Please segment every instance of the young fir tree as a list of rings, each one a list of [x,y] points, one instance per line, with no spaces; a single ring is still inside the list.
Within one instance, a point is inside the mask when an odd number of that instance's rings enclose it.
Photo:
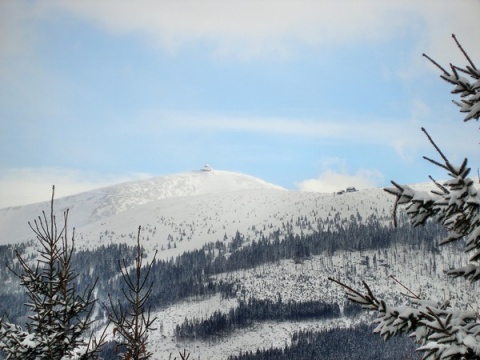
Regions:
[[[346,295],[352,301],[360,304],[366,309],[375,311],[377,316],[375,322],[377,326],[374,331],[386,339],[398,334],[406,333],[420,344],[417,350],[423,352],[423,358],[444,359],[480,359],[480,323],[478,311],[462,311],[451,308],[447,302],[440,304],[422,299],[409,290],[412,295],[409,305],[391,306],[375,296],[368,285],[364,282],[365,292],[356,290],[334,279],[329,279],[346,288]],[[466,159],[458,166],[453,165],[435,143],[425,129],[421,129],[439,154],[440,160],[425,159],[446,171],[450,179],[441,184],[430,177],[438,189],[429,193],[418,191],[406,185],[400,185],[392,181],[393,187],[384,190],[395,196],[394,217],[398,205],[406,206],[406,212],[413,226],[423,225],[428,220],[432,219],[443,225],[447,231],[447,237],[441,241],[440,245],[464,239],[465,252],[471,254],[467,265],[451,270],[448,274],[454,277],[463,277],[469,281],[474,282],[480,280],[480,197],[473,180],[468,177],[470,170]],[[480,72],[453,34],[456,44],[465,57],[468,64],[464,67],[450,65],[450,69],[446,70],[429,57],[425,55],[442,73],[441,78],[455,86],[451,93],[460,95],[460,101],[454,101],[466,115],[463,121],[478,120],[480,116]]]
[[[147,301],[152,291],[153,283],[147,283],[150,272],[155,259],[156,252],[153,259],[142,273],[143,255],[140,244],[140,235],[141,227],[139,227],[137,237],[137,253],[133,270],[130,272],[124,258],[123,263],[119,261],[119,265],[126,288],[122,287],[122,291],[127,301],[127,307],[122,306],[120,300],[115,303],[109,294],[109,306],[105,306],[109,320],[114,324],[113,332],[117,343],[116,350],[119,354],[120,358],[127,360],[146,360],[151,358],[152,354],[148,349],[148,335],[149,331],[154,330],[153,325],[156,318],[151,316],[150,306],[146,309]],[[125,351],[120,353],[119,348]]]
[[[35,234],[40,247],[38,260],[36,266],[27,263],[17,251],[16,256],[23,269],[21,274],[15,274],[20,280],[20,284],[24,286],[30,302],[25,304],[33,314],[29,316],[25,329],[17,325],[7,322],[4,318],[0,319],[0,348],[6,355],[6,359],[47,359],[51,360],[84,359],[95,359],[104,341],[104,335],[97,341],[92,333],[90,337],[86,337],[86,333],[93,321],[91,318],[92,310],[96,300],[93,296],[94,284],[82,293],[78,293],[76,285],[76,275],[71,266],[71,262],[74,251],[74,230],[70,241],[67,227],[68,211],[64,212],[63,226],[58,230],[54,210],[54,187],[53,187],[49,219],[45,213],[29,226]]]

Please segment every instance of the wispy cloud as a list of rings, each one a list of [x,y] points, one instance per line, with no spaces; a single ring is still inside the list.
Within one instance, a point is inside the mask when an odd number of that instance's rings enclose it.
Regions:
[[[462,124],[460,120],[452,119],[439,116],[433,116],[433,111],[420,101],[414,100],[412,104],[410,113],[407,118],[378,118],[362,116],[347,113],[315,118],[301,118],[224,116],[216,114],[173,112],[150,113],[138,119],[141,128],[145,131],[160,132],[171,129],[194,132],[208,132],[213,134],[222,132],[263,134],[274,136],[303,137],[320,141],[336,141],[336,145],[343,143],[347,146],[354,144],[377,144],[394,149],[401,158],[407,160],[413,156],[418,156],[419,151],[433,149],[420,128],[425,127],[444,150],[454,156],[462,154],[471,155],[474,150],[471,145],[477,142],[477,134],[471,130],[475,124]],[[452,139],[463,139],[463,141],[452,141]]]
[[[138,119],[143,126],[139,127],[151,130],[162,130],[170,128],[196,132],[206,131],[211,132],[234,132],[257,133],[269,135],[286,135],[294,137],[307,137],[319,139],[344,140],[356,142],[368,142],[383,143],[388,142],[388,135],[396,134],[400,131],[405,121],[391,118],[381,119],[375,119],[349,114],[336,114],[329,116],[312,118],[274,117],[221,115],[209,113],[163,112],[152,112]]]

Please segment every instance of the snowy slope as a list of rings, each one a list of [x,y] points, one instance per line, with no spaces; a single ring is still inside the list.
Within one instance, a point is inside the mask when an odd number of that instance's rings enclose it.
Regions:
[[[276,189],[280,191],[285,189],[251,176],[227,171],[214,170],[212,171],[198,171],[129,182],[82,193],[76,195],[55,199],[55,212],[60,214],[68,208],[70,212],[70,226],[74,226],[78,229],[86,225],[94,223],[148,203],[162,199],[193,196],[203,194],[216,194],[241,190],[258,189]],[[49,215],[49,201],[30,205],[0,209],[0,244],[15,243],[31,239],[31,232],[26,222],[35,220],[44,210]]]
[[[169,257],[212,241],[223,240],[223,236],[231,237],[238,230],[255,238],[261,232],[266,235],[283,228],[288,220],[298,231],[313,232],[318,221],[337,216],[346,221],[352,216],[366,218],[372,215],[390,220],[394,198],[380,189],[369,189],[340,195],[291,191],[248,175],[220,170],[207,171],[197,171],[124,183],[62,198],[55,199],[55,212],[58,218],[65,210],[69,209],[69,226],[76,228],[78,246],[87,248],[109,242],[125,242],[125,237],[136,233],[139,225],[144,228],[145,239],[153,240],[146,244],[147,248],[159,249],[168,247],[167,237],[178,243],[182,239],[183,245],[165,255]],[[0,209],[0,244],[18,243],[32,239],[32,233],[27,222],[33,222],[43,212],[50,213],[50,201],[23,206]],[[296,224],[299,216],[311,224],[306,228]],[[432,184],[418,184],[413,187],[429,190]]]
[[[294,233],[311,233],[318,230],[318,226],[329,219],[342,219],[346,222],[353,216],[360,216],[364,219],[373,214],[378,217],[391,220],[392,198],[381,189],[373,189],[340,195],[299,192],[270,189],[240,190],[225,193],[217,193],[178,198],[169,198],[155,201],[98,221],[77,228],[78,244],[87,248],[103,244],[120,243],[136,236],[138,225],[142,226],[142,245],[150,252],[157,250],[160,259],[178,255],[185,251],[201,248],[206,243],[233,237],[237,230],[246,236],[246,240],[257,239],[263,235],[267,236],[274,232],[287,233],[286,224],[290,224]]]
[[[401,246],[396,249],[384,250],[372,250],[364,252],[339,251],[330,257],[316,256],[302,264],[296,264],[291,260],[283,260],[278,263],[266,264],[262,267],[225,274],[218,276],[238,280],[247,297],[252,296],[257,299],[274,299],[280,295],[284,301],[292,300],[299,301],[320,300],[343,305],[346,301],[343,290],[327,279],[329,277],[337,278],[359,290],[363,288],[361,281],[365,280],[371,287],[374,293],[391,304],[400,304],[406,302],[405,290],[389,277],[393,275],[405,285],[423,297],[436,301],[449,299],[453,307],[468,304],[474,308],[478,308],[478,284],[470,284],[466,286],[462,280],[448,278],[444,272],[452,264],[459,264],[463,258],[461,251],[453,252],[446,248],[437,253],[426,253]],[[212,298],[187,301],[166,308],[155,313],[161,326],[161,332],[151,332],[151,346],[155,359],[169,359],[168,354],[176,355],[185,348],[192,352],[193,358],[219,360],[247,351],[254,351],[259,348],[282,347],[291,342],[291,336],[295,331],[308,330],[317,331],[334,327],[345,328],[369,318],[368,311],[355,318],[337,318],[330,320],[289,321],[281,322],[258,322],[251,327],[237,330],[230,336],[220,337],[217,341],[209,342],[199,340],[182,342],[175,338],[174,331],[176,324],[181,324],[185,318],[192,319],[206,318],[217,310],[225,312],[236,305],[233,299],[223,300],[216,294]],[[375,270],[362,264],[362,260],[365,256],[381,258],[383,266]],[[435,271],[425,264],[438,263]]]
[[[201,248],[206,243],[233,237],[238,229],[246,238],[246,242],[274,233],[311,233],[327,226],[347,224],[353,217],[359,222],[366,221],[371,216],[386,223],[390,222],[394,198],[381,189],[371,189],[345,193],[341,195],[290,191],[247,175],[223,171],[194,172],[125,183],[55,200],[56,213],[70,208],[69,226],[76,226],[77,249],[90,248],[113,243],[133,243],[139,225],[142,226],[142,244],[150,255],[157,249],[159,259],[170,258],[189,250]],[[389,295],[399,292],[387,275],[394,274],[417,291],[418,285],[430,281],[432,288],[421,289],[428,295],[442,289],[447,297],[452,294],[464,297],[460,290],[445,284],[444,268],[439,266],[432,278],[431,263],[459,264],[461,257],[454,257],[447,251],[440,254],[426,254],[400,248],[389,251],[379,250],[360,253],[343,251],[328,257],[316,256],[302,264],[287,260],[253,269],[218,275],[240,284],[244,293],[259,298],[275,298],[280,292],[284,300],[319,300],[344,303],[343,292],[325,279],[332,276],[360,286],[358,281],[363,278],[374,284],[379,293]],[[186,318],[208,317],[215,310],[227,311],[238,304],[236,299],[225,300],[216,295],[206,299],[189,299],[157,311],[160,330],[152,333],[151,341],[154,358],[167,359],[169,354],[175,355],[184,348],[191,350],[194,358],[211,359],[224,359],[229,354],[235,354],[241,351],[287,344],[292,333],[300,329],[318,329],[332,326],[331,321],[260,323],[251,328],[241,330],[213,344],[198,341],[181,343],[173,336],[174,328]],[[20,207],[0,209],[0,244],[16,243],[33,238],[27,222],[36,218],[43,211],[49,212],[49,202]],[[361,263],[364,256],[377,257],[386,267],[374,274]],[[349,326],[352,320],[336,318],[334,326]],[[428,191],[432,184],[419,184],[414,187]]]
[[[232,238],[238,230],[249,238],[257,238],[262,235],[267,236],[275,231],[286,232],[285,226],[289,224],[294,232],[310,233],[318,229],[322,222],[331,219],[347,221],[353,216],[365,219],[371,215],[390,220],[393,199],[381,189],[369,189],[340,195],[291,191],[247,175],[231,172],[215,170],[208,172],[199,171],[124,183],[55,200],[55,212],[59,218],[64,210],[69,209],[69,226],[76,229],[77,249],[89,248],[112,243],[123,243],[137,234],[138,226],[142,226],[143,245],[150,251],[159,250],[159,259],[178,255],[185,251],[196,249],[209,242]],[[35,220],[44,210],[49,215],[49,201],[25,206],[0,209],[0,244],[17,243],[34,238],[27,222]]]

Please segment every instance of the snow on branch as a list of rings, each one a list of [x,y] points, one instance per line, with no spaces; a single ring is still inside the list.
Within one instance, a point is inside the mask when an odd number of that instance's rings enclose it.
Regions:
[[[440,155],[441,161],[423,157],[428,161],[446,170],[450,179],[441,184],[432,179],[437,188],[429,193],[417,190],[407,185],[400,185],[392,180],[393,187],[383,189],[396,197],[394,208],[394,220],[396,217],[397,207],[403,204],[412,226],[424,225],[427,220],[432,219],[443,225],[447,231],[447,237],[438,243],[443,245],[466,237],[465,252],[475,251],[475,255],[468,260],[475,261],[480,259],[480,197],[474,182],[468,175],[471,170],[468,166],[468,160],[464,159],[460,166],[454,166],[440,149],[426,130],[422,128],[428,139]],[[477,281],[480,277],[476,275],[466,275],[462,269],[454,269],[450,274],[454,276],[463,276],[472,281]]]
[[[480,198],[474,181],[468,177],[471,170],[466,159],[456,166],[451,163],[427,131],[421,128],[441,159],[437,160],[426,157],[424,159],[447,172],[448,180],[440,183],[430,177],[437,189],[427,192],[417,190],[407,185],[401,185],[392,180],[392,187],[383,189],[395,197],[393,214],[395,226],[398,206],[404,206],[412,226],[424,225],[428,221],[435,221],[444,226],[447,231],[447,236],[439,242],[439,246],[461,239],[465,240],[464,248],[466,253],[473,252],[467,265],[446,272],[453,277],[462,277],[472,282],[480,280]],[[349,300],[359,304],[365,309],[376,312],[376,327],[374,331],[386,339],[399,334],[406,333],[420,344],[417,350],[423,352],[423,359],[480,359],[480,321],[478,311],[462,311],[450,308],[449,303],[439,304],[419,299],[415,294],[402,306],[391,306],[375,296],[369,286],[364,282],[365,292],[358,291],[336,279],[328,278],[346,289],[346,296]],[[454,35],[455,42],[469,64],[463,67],[450,64],[449,71],[424,54],[441,72],[440,77],[454,86],[452,93],[460,96],[460,101],[454,101],[462,113],[466,113],[464,121],[480,118],[480,72]]]
[[[423,56],[430,60],[434,65],[442,71],[441,78],[446,81],[455,86],[451,92],[451,93],[460,95],[460,101],[452,101],[460,108],[460,112],[467,113],[463,121],[468,121],[472,119],[478,120],[480,117],[480,72],[461,45],[455,35],[452,36],[458,47],[465,57],[468,63],[465,67],[461,67],[450,64],[450,72],[446,70],[424,53]],[[470,79],[469,79],[459,74],[467,75]]]
[[[386,340],[397,335],[406,334],[421,345],[417,350],[425,353],[423,358],[448,359],[471,358],[480,355],[480,325],[477,321],[477,313],[473,311],[461,311],[450,309],[448,303],[438,304],[412,297],[410,303],[398,306],[390,306],[375,296],[369,286],[364,281],[365,293],[356,290],[336,279],[328,278],[334,282],[346,289],[346,297],[351,301],[361,305],[364,309],[376,312],[376,318],[373,322],[377,324],[374,331]]]

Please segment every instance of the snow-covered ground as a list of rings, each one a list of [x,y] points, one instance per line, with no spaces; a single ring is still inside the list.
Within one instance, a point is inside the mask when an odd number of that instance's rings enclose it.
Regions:
[[[239,190],[264,189],[273,189],[284,191],[281,187],[244,174],[218,170],[208,172],[197,171],[128,182],[61,198],[55,200],[55,211],[61,214],[64,210],[70,209],[71,225],[79,229],[88,224],[99,223],[113,216],[149,203],[164,199],[179,198],[186,198],[197,195],[208,194],[220,194]],[[0,209],[0,244],[13,243],[24,241],[32,236],[26,222],[35,220],[44,210],[49,215],[50,207],[50,201],[28,205]],[[133,230],[144,222],[139,220]],[[52,189],[45,189],[47,196]],[[136,219],[142,220],[141,216]]]
[[[446,248],[437,253],[413,250],[400,246],[396,248],[361,252],[340,251],[331,256],[315,256],[301,264],[286,260],[271,264],[266,264],[254,269],[238,271],[217,276],[218,280],[228,277],[230,281],[237,281],[241,287],[237,298],[277,299],[279,294],[286,303],[290,300],[300,301],[321,300],[328,303],[338,303],[342,306],[345,302],[344,290],[326,278],[330,276],[338,279],[359,290],[363,290],[361,280],[365,280],[378,297],[387,301],[392,305],[407,302],[406,291],[389,276],[392,275],[404,285],[424,298],[438,301],[449,300],[454,307],[463,304],[476,308],[480,305],[477,297],[478,285],[466,283],[461,279],[452,279],[447,277],[444,272],[450,265],[457,265],[463,261],[462,253]],[[237,354],[241,351],[254,350],[258,348],[281,347],[290,343],[292,333],[304,329],[321,330],[333,327],[348,327],[369,317],[366,312],[357,318],[345,318],[291,322],[272,322],[256,323],[252,327],[239,330],[229,336],[219,338],[215,341],[178,341],[173,335],[176,324],[181,324],[185,319],[206,318],[216,310],[226,312],[237,305],[237,299],[222,300],[217,295],[207,299],[179,303],[155,313],[162,331],[153,332],[151,338],[156,359],[168,359],[168,353],[176,354],[184,348],[191,352],[195,359],[225,359],[228,355]],[[368,267],[362,263],[366,256],[377,259],[377,264],[370,263]]]
[[[340,195],[289,191],[247,175],[215,170],[208,172],[194,172],[126,183],[55,200],[56,214],[70,208],[69,225],[76,228],[76,249],[89,249],[113,243],[134,243],[138,226],[142,226],[142,244],[150,255],[157,249],[159,259],[171,258],[190,250],[201,248],[206,243],[233,238],[238,229],[248,241],[277,232],[311,233],[327,226],[346,224],[353,218],[361,222],[372,216],[386,223],[391,222],[391,213],[394,199],[381,189],[371,189],[345,193]],[[437,253],[393,247],[387,250],[355,252],[344,251],[328,256],[315,256],[299,265],[288,259],[253,269],[218,275],[219,280],[226,277],[239,283],[245,297],[276,298],[280,295],[284,301],[292,300],[301,301],[316,300],[344,304],[343,290],[326,279],[330,275],[360,289],[360,279],[365,279],[376,293],[394,302],[403,301],[398,294],[404,290],[388,276],[393,275],[412,290],[428,297],[436,293],[451,299],[453,304],[467,301],[477,309],[477,299],[471,298],[472,288],[461,280],[447,280],[443,270],[459,264],[463,261],[462,253],[450,251],[448,247]],[[173,336],[175,326],[188,318],[205,318],[217,310],[226,312],[238,304],[236,299],[223,300],[217,295],[207,299],[183,301],[157,312],[156,330],[151,335],[151,346],[155,359],[167,359],[185,348],[191,352],[194,359],[223,359],[238,352],[288,344],[292,333],[301,329],[321,329],[333,326],[350,326],[354,320],[344,318],[324,321],[258,323],[251,327],[236,331],[234,336],[221,338],[214,342],[178,342]],[[49,212],[49,202],[20,207],[0,209],[0,244],[19,243],[33,238],[27,222],[35,219],[44,211]],[[432,184],[419,184],[414,187],[428,189]],[[370,259],[369,266],[364,265],[367,255]]]
[[[142,226],[142,245],[151,253],[159,249],[158,259],[163,259],[178,255],[186,251],[200,248],[206,243],[233,237],[238,230],[249,239],[258,239],[262,234],[266,236],[276,231],[286,232],[286,226],[290,225],[290,231],[310,233],[329,220],[348,222],[351,216],[366,218],[371,215],[389,220],[394,200],[381,189],[371,189],[339,195],[290,191],[243,174],[215,170],[210,172],[196,172],[125,183],[56,200],[55,209],[57,216],[69,208],[69,227],[75,227],[77,249],[87,249],[112,243],[124,243],[136,237],[138,226]],[[44,211],[49,214],[50,204],[46,202],[21,207],[0,209],[0,244],[15,243],[33,239],[33,234],[27,225]]]

